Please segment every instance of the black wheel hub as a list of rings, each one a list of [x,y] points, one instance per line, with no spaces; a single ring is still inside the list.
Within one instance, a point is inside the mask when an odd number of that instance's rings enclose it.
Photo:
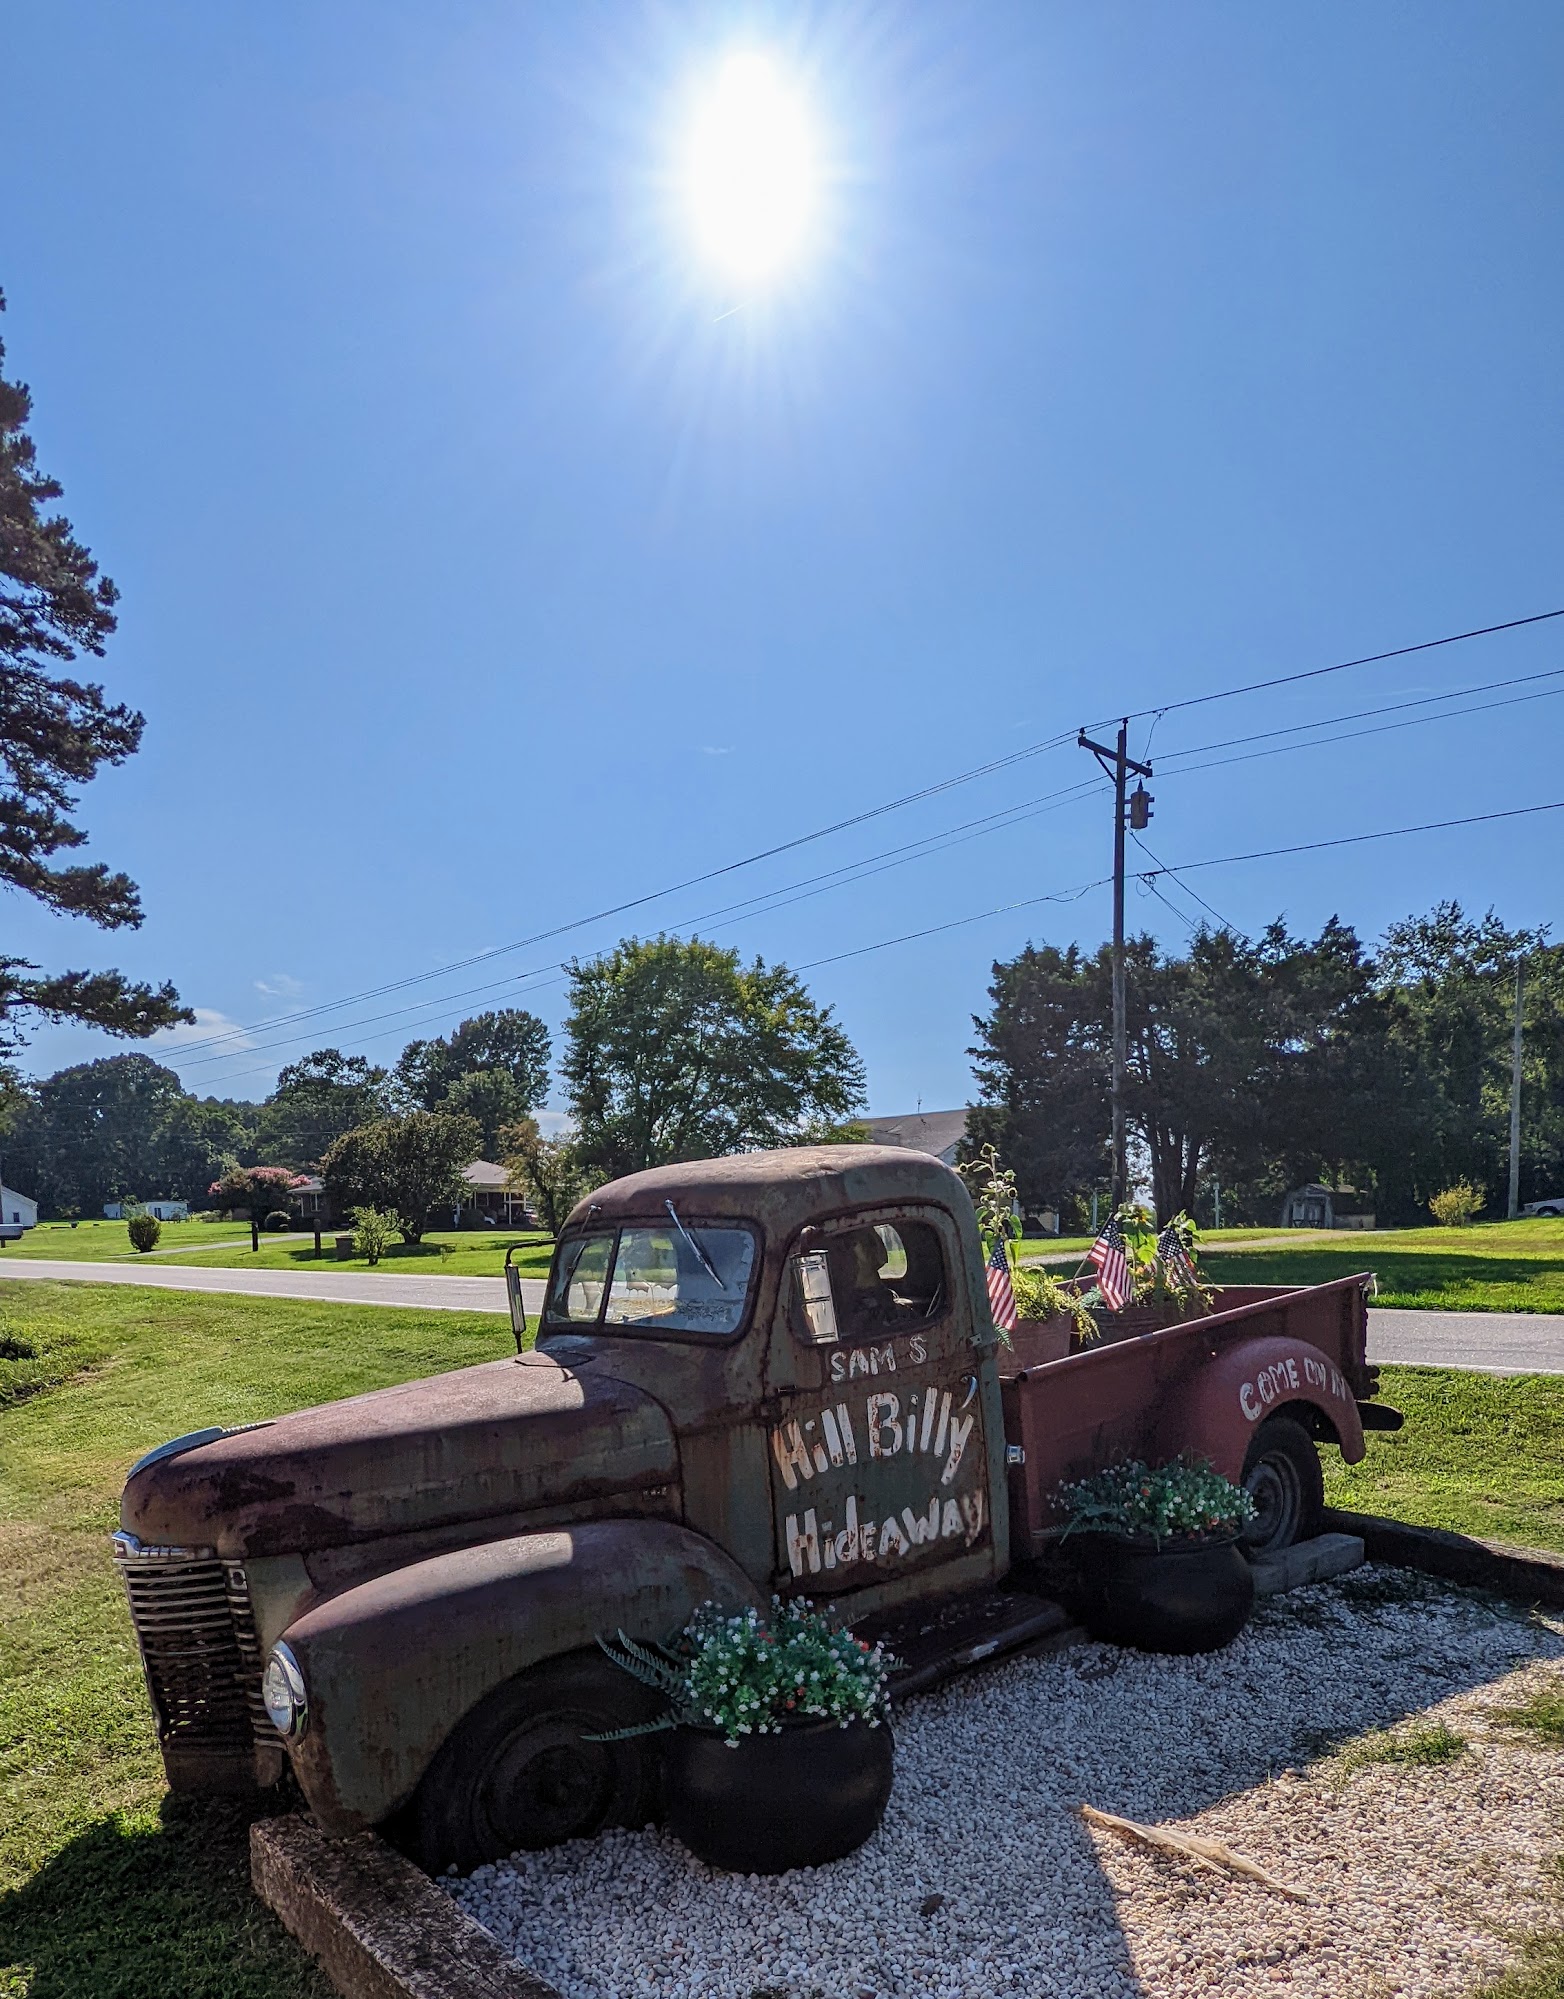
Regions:
[[[595,1725],[589,1717],[545,1716],[517,1730],[492,1760],[473,1802],[485,1822],[490,1850],[539,1849],[598,1830],[614,1796],[615,1772],[610,1746],[583,1740],[583,1732]]]
[[[1303,1491],[1297,1468],[1288,1455],[1278,1452],[1262,1456],[1245,1476],[1244,1485],[1256,1507],[1256,1516],[1243,1536],[1243,1545],[1252,1553],[1263,1554],[1289,1545],[1296,1537],[1303,1509]]]

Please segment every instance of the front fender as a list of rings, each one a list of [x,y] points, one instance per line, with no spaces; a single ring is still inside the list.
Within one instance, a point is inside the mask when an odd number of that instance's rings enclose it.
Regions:
[[[616,1520],[524,1534],[433,1557],[356,1585],[305,1613],[283,1633],[302,1670],[309,1703],[307,1730],[288,1750],[302,1791],[324,1830],[336,1836],[377,1823],[409,1797],[451,1729],[486,1693],[527,1667],[622,1629],[640,1638],[666,1638],[709,1598],[739,1607],[759,1600],[753,1584],[721,1548],[668,1521]]]
[[[1186,1384],[1172,1394],[1159,1415],[1155,1436],[1158,1462],[1182,1450],[1208,1459],[1218,1471],[1237,1482],[1254,1430],[1268,1416],[1287,1406],[1305,1405],[1319,1410],[1337,1438],[1344,1460],[1354,1464],[1366,1455],[1362,1424],[1355,1396],[1340,1369],[1317,1346],[1282,1335],[1243,1340],[1201,1364]]]

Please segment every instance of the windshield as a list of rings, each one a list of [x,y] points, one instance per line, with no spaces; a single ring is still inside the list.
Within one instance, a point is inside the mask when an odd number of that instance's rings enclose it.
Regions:
[[[755,1238],[744,1225],[670,1222],[667,1226],[627,1227],[619,1232],[573,1238],[562,1246],[544,1312],[547,1324],[583,1326],[601,1324],[617,1329],[724,1336],[736,1332],[743,1319],[755,1257]]]

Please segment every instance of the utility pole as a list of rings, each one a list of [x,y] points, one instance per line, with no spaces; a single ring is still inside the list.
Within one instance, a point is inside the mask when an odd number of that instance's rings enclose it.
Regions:
[[[1078,745],[1091,751],[1115,784],[1115,820],[1113,890],[1112,1000],[1112,1175],[1111,1209],[1116,1210],[1127,1197],[1127,1169],[1123,1089],[1126,1060],[1126,1006],[1124,944],[1125,837],[1127,829],[1141,830],[1149,823],[1152,798],[1140,784],[1131,798],[1126,796],[1127,774],[1132,771],[1142,778],[1153,776],[1151,765],[1130,759],[1127,753],[1127,718],[1119,726],[1115,747],[1111,750],[1079,732]]]
[[[1512,1053],[1508,1198],[1507,1212],[1510,1219],[1517,1218],[1519,1211],[1520,1146],[1521,1142],[1521,1096],[1523,1029],[1524,961],[1520,956],[1516,960]]]

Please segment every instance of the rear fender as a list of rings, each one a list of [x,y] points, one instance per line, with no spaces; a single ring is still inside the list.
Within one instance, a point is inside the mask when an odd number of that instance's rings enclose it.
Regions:
[[[708,1598],[738,1608],[760,1600],[752,1583],[720,1548],[673,1523],[627,1519],[528,1533],[436,1556],[359,1584],[306,1612],[282,1634],[300,1664],[310,1705],[306,1731],[288,1747],[299,1784],[322,1827],[333,1837],[377,1823],[409,1797],[452,1728],[492,1689],[534,1664],[623,1630],[642,1639],[667,1638]]]
[[[1204,1361],[1186,1383],[1171,1394],[1156,1424],[1155,1445],[1159,1461],[1183,1451],[1208,1459],[1223,1474],[1237,1482],[1255,1429],[1269,1416],[1285,1409],[1306,1421],[1317,1413],[1313,1429],[1334,1439],[1348,1464],[1360,1461],[1365,1453],[1362,1422],[1352,1389],[1338,1367],[1321,1350],[1307,1342],[1281,1336],[1244,1340]]]

